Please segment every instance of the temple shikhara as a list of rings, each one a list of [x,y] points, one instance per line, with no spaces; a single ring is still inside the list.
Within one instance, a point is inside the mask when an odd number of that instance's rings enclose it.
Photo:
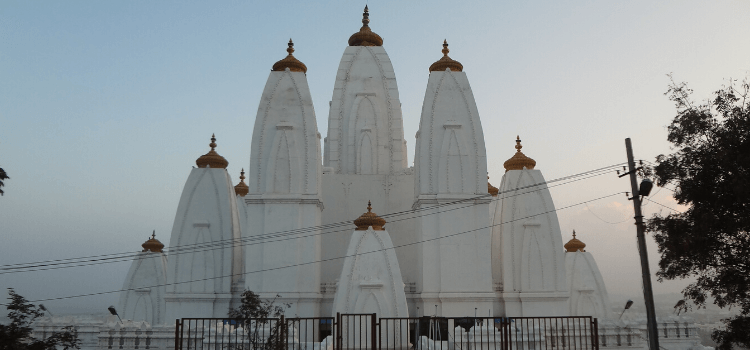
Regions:
[[[177,208],[168,249],[153,235],[144,245],[125,278],[117,311],[125,322],[106,321],[88,348],[118,348],[120,332],[164,328],[173,339],[176,318],[226,318],[229,307],[237,307],[243,291],[248,290],[291,307],[285,309],[285,317],[333,317],[339,314],[377,314],[378,318],[491,316],[495,318],[589,316],[599,320],[600,347],[647,348],[641,336],[646,324],[621,327],[611,311],[606,288],[593,256],[576,236],[565,244],[552,198],[541,170],[545,167],[523,153],[521,139],[508,140],[508,148],[487,153],[481,115],[475,102],[466,68],[457,60],[461,53],[449,53],[448,42],[435,43],[436,60],[430,67],[416,142],[410,149],[405,139],[397,79],[382,38],[369,27],[369,11],[365,8],[361,29],[349,37],[341,59],[332,93],[325,136],[320,133],[306,76],[307,66],[295,57],[292,39],[287,43],[287,56],[273,64],[260,100],[250,143],[251,157],[236,182],[227,171],[228,160],[221,156],[221,135],[211,136],[208,153],[199,156],[188,176]],[[697,337],[693,325],[671,323],[666,331],[682,335],[683,346],[662,342],[669,350],[690,349]],[[487,161],[504,162],[505,175],[488,183]],[[414,152],[414,166],[407,164],[409,151]],[[493,332],[487,324],[482,331]]]

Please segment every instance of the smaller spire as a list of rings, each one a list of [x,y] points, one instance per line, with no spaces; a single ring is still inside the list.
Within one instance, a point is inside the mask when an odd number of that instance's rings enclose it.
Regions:
[[[429,72],[438,71],[444,71],[447,69],[454,71],[461,72],[463,69],[463,65],[459,62],[452,59],[448,56],[449,51],[447,40],[444,40],[442,52],[444,55],[441,59],[433,63],[429,68]]]
[[[506,170],[506,172],[510,170],[522,170],[525,168],[530,170],[535,168],[536,161],[526,156],[521,150],[523,146],[521,144],[520,136],[517,136],[515,148],[518,151],[511,158],[504,162],[504,167]]]
[[[372,31],[369,26],[369,10],[366,4],[364,10],[362,22],[363,25],[360,29],[360,31],[354,34],[349,38],[348,42],[349,46],[383,46],[383,39],[377,34]]]
[[[245,177],[244,175],[245,173],[243,168],[241,172],[240,178],[240,182],[234,187],[236,195],[241,196],[243,197],[249,193],[249,189],[248,185],[244,182]]]
[[[499,191],[500,190],[496,187],[494,187],[488,180],[488,193],[495,197],[498,195]],[[486,177],[489,179],[489,176]]]
[[[211,141],[210,145],[211,149],[208,153],[200,157],[196,161],[196,165],[200,168],[208,168],[206,167],[215,168],[223,168],[225,169],[228,165],[228,161],[223,157],[218,154],[215,150],[217,146],[216,142],[215,134],[212,134]]]
[[[294,48],[293,49],[294,44],[291,38],[288,43],[288,47],[286,50],[288,54],[285,58],[276,62],[272,67],[272,71],[285,71],[286,68],[289,68],[293,72],[301,72],[306,73],[307,69],[306,65],[297,59],[293,56]]]
[[[586,244],[576,238],[576,233],[574,229],[573,231],[573,238],[568,242],[564,245],[566,252],[577,252],[575,251],[585,252],[584,248],[586,247]]]
[[[146,241],[146,242],[142,244],[143,252],[151,251],[152,252],[163,252],[164,245],[160,241],[155,238],[155,231],[154,229],[151,238]]]
[[[371,202],[368,200],[368,211],[360,216],[358,219],[354,220],[354,224],[358,227],[354,230],[365,231],[371,226],[374,230],[383,230],[386,223],[386,221],[380,217],[375,213],[372,212]]]

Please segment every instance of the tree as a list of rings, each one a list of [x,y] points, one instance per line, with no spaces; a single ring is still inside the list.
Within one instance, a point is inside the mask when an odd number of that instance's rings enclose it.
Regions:
[[[734,79],[714,93],[713,98],[697,105],[691,98],[692,90],[684,83],[676,84],[673,79],[666,94],[676,104],[677,114],[668,129],[668,140],[673,146],[671,155],[658,155],[653,172],[659,186],[674,185],[674,198],[680,204],[689,207],[685,212],[666,215],[655,214],[647,223],[647,230],[654,234],[660,256],[658,279],[696,278],[683,291],[684,296],[700,307],[706,305],[709,295],[720,308],[739,307],[739,315],[724,320],[726,328],[713,331],[712,336],[722,350],[730,350],[734,344],[750,349],[750,283],[750,84],[747,78],[739,83]]]
[[[0,196],[4,195],[4,191],[1,188],[2,187],[4,186],[4,180],[10,179],[7,175],[7,174],[3,168],[0,168],[0,192]]]
[[[245,328],[248,333],[248,340],[251,349],[282,350],[286,349],[284,334],[287,329],[286,322],[281,319],[284,314],[284,309],[292,306],[288,303],[276,304],[276,300],[280,295],[271,300],[262,300],[259,295],[249,290],[245,290],[241,296],[240,305],[236,308],[230,308],[228,314],[229,317],[237,319],[241,325]]]
[[[66,327],[60,332],[53,332],[50,336],[45,339],[37,339],[32,336],[32,325],[36,319],[44,315],[44,307],[40,305],[36,306],[29,302],[22,296],[18,295],[12,288],[9,288],[9,299],[12,301],[6,306],[9,311],[8,316],[11,321],[9,325],[0,325],[0,350],[56,350],[59,346],[66,350],[74,348],[80,350],[80,342],[75,327]]]
[[[273,317],[274,318],[278,318],[284,315],[284,307],[289,308],[292,304],[276,304],[276,299],[281,296],[277,295],[273,300],[261,300],[259,295],[250,290],[245,290],[241,296],[240,305],[236,308],[230,308],[228,313],[229,317],[242,319],[265,318]]]

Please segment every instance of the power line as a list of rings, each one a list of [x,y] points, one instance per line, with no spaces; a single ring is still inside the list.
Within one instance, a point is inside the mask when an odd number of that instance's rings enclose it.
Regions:
[[[618,192],[608,195],[554,209],[540,213],[483,227],[439,237],[403,244],[389,249],[393,249],[420,244],[428,242],[461,235],[490,228],[496,226],[547,214],[574,207],[583,204],[622,194],[623,192]],[[251,274],[278,270],[288,268],[314,264],[342,259],[356,255],[348,255],[343,256],[315,261],[253,271],[193,280],[183,281],[163,284],[146,287],[138,287],[137,289],[148,288],[155,288],[159,287],[211,280]],[[100,295],[136,290],[135,288],[130,288],[111,291],[91,293],[70,296],[42,299],[31,301],[33,303],[46,301],[59,300]],[[378,250],[357,254],[362,255],[384,251],[385,249]],[[9,305],[6,303],[1,305]]]
[[[647,200],[649,200],[648,201],[663,207],[668,209],[676,213],[683,213],[675,209],[659,203],[652,200],[646,197],[643,198]]]
[[[621,221],[615,222],[610,222],[606,220],[603,219],[594,213],[586,203],[586,207],[588,210],[588,212],[598,219],[606,223],[611,224],[619,224],[629,220],[631,218],[627,217]]]
[[[227,245],[241,244],[240,246],[263,244],[265,240],[287,236],[292,236],[286,239],[296,239],[310,236],[298,236],[303,233],[346,227],[342,230],[318,233],[312,235],[319,235],[338,232],[349,231],[351,226],[351,221],[342,222],[271,233],[261,236],[255,236],[238,239],[230,239],[217,241],[206,244],[194,244],[175,246],[167,250],[171,256],[181,254],[192,253],[217,249],[222,249]],[[15,264],[0,266],[0,274],[41,271],[56,269],[88,266],[106,263],[113,263],[131,260],[140,253],[128,252],[95,256],[44,261],[35,263]],[[533,184],[503,191],[502,194],[515,193],[510,196],[499,196],[493,200],[499,200],[542,190],[602,175],[621,164],[615,164],[610,166],[599,168],[576,174],[566,176],[552,180]],[[396,217],[427,210],[464,203],[468,203],[468,206],[477,205],[476,200],[490,196],[488,194],[423,208],[409,210],[387,214],[380,216],[385,218]],[[539,187],[531,191],[518,193],[518,191],[535,187]],[[431,213],[417,216],[409,216],[407,219],[422,217]],[[549,186],[543,186],[565,180],[569,181]],[[391,220],[389,222],[398,222],[406,219]],[[282,239],[268,242],[268,243],[281,241]],[[456,210],[464,207],[459,207],[450,210]]]
[[[232,239],[213,242],[207,245],[201,244],[182,245],[170,252],[170,256],[186,253],[216,249],[222,249],[224,245],[240,243],[247,245],[262,244],[264,240],[293,235],[290,239],[301,238],[297,234],[324,229],[331,229],[346,226],[344,230],[320,233],[315,234],[322,234],[347,231],[351,228],[351,221],[336,223],[314,227],[310,227],[293,230],[270,233],[264,236],[256,236],[239,239]],[[54,264],[17,266],[22,264],[15,264],[0,270],[11,270],[0,273],[1,274],[24,272],[28,272],[93,265],[104,263],[112,263],[130,260],[139,253],[124,253],[112,254],[105,258],[74,261],[69,261],[75,259],[64,259]],[[454,205],[463,202],[467,202],[474,206],[473,200],[488,197],[488,194],[470,198],[428,207],[383,215],[383,217],[399,216],[419,211],[432,210],[444,206]],[[573,177],[609,169],[614,166],[601,168],[541,183],[534,184],[504,191],[503,193],[517,192],[519,190],[531,188]],[[516,193],[512,196],[520,195],[561,185],[604,174],[601,173],[550,186],[540,187],[533,191]],[[498,197],[496,200],[509,198],[513,196]],[[396,222],[402,220],[390,220],[390,222]],[[262,241],[259,243],[252,243],[255,241]],[[181,248],[195,246],[195,248]]]

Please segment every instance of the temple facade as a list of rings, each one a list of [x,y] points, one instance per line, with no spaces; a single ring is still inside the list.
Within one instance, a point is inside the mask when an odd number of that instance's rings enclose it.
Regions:
[[[184,317],[226,317],[228,308],[236,306],[243,290],[250,290],[267,299],[290,305],[286,316],[323,317],[343,313],[378,313],[384,317],[469,316],[478,311],[495,316],[550,316],[585,315],[608,316],[606,290],[591,254],[565,251],[552,197],[535,162],[521,152],[521,140],[516,140],[516,154],[487,154],[481,116],[463,65],[449,56],[448,42],[443,43],[442,56],[431,65],[414,150],[414,165],[409,167],[397,79],[381,37],[371,30],[367,7],[359,31],[350,36],[340,62],[330,103],[327,134],[323,137],[319,131],[306,74],[308,67],[294,56],[293,42],[289,40],[286,57],[272,65],[257,111],[250,146],[251,155],[236,184],[225,169],[229,162],[218,153],[216,139],[212,135],[209,153],[199,157],[186,182],[176,214],[167,252],[153,235],[136,258],[124,284],[119,308],[129,319],[163,325]],[[487,181],[487,158],[507,159],[499,189]]]

